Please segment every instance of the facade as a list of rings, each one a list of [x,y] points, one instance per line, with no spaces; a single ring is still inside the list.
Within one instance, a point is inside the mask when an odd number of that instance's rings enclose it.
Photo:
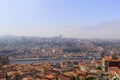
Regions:
[[[120,59],[117,55],[112,53],[112,54],[109,55],[111,56],[104,56],[102,60],[102,69],[106,72],[108,72],[109,78],[109,80],[120,80]]]
[[[117,67],[110,67],[108,68],[109,76],[109,80],[120,80],[120,69]]]
[[[108,67],[116,67],[120,68],[120,58],[118,58],[114,55],[116,54],[113,54],[109,56],[104,56],[102,60],[103,69],[104,71],[108,71]]]

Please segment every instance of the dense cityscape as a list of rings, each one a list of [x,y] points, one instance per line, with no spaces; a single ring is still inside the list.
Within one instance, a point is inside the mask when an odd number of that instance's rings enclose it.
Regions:
[[[0,0],[0,80],[120,80],[120,0]]]
[[[120,56],[119,58],[120,52],[120,40],[115,40],[109,39],[105,40],[95,39],[87,39],[69,38],[65,38],[61,35],[57,37],[46,38],[34,37],[20,37],[7,35],[5,36],[0,37],[0,64],[0,80],[119,80],[120,78]]]

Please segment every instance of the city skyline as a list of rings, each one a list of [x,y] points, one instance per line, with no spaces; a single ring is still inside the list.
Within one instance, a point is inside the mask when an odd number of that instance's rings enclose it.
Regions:
[[[0,35],[11,34],[11,35],[22,36],[33,36],[46,37],[50,37],[54,36],[63,35],[64,37],[83,38],[97,38],[108,39],[106,38],[115,39],[120,39],[120,31],[119,33],[120,27],[120,15],[119,7],[120,9],[119,3],[120,1],[106,0],[107,1],[103,0],[98,1],[93,0],[89,1],[90,0],[68,0],[42,0],[10,0],[12,1],[7,0],[3,0],[1,1],[0,2],[0,27],[1,25],[0,31]]]

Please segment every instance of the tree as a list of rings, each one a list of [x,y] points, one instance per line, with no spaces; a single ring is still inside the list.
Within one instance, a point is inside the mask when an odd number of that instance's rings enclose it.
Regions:
[[[78,75],[75,80],[80,80],[80,77]]]
[[[98,70],[102,70],[102,68],[100,67],[95,68]]]

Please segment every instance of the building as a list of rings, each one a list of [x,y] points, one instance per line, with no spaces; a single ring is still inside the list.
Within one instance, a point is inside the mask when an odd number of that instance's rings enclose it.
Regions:
[[[0,65],[2,65],[9,64],[9,60],[8,56],[4,55],[0,55]]]
[[[104,56],[102,60],[102,64],[103,68],[101,68],[105,71],[108,71],[108,67],[116,67],[120,68],[120,58],[118,57],[117,56],[117,55],[112,53],[112,54],[109,55],[111,56]]]
[[[109,80],[120,80],[120,69],[117,67],[109,67],[108,71],[109,73]]]

